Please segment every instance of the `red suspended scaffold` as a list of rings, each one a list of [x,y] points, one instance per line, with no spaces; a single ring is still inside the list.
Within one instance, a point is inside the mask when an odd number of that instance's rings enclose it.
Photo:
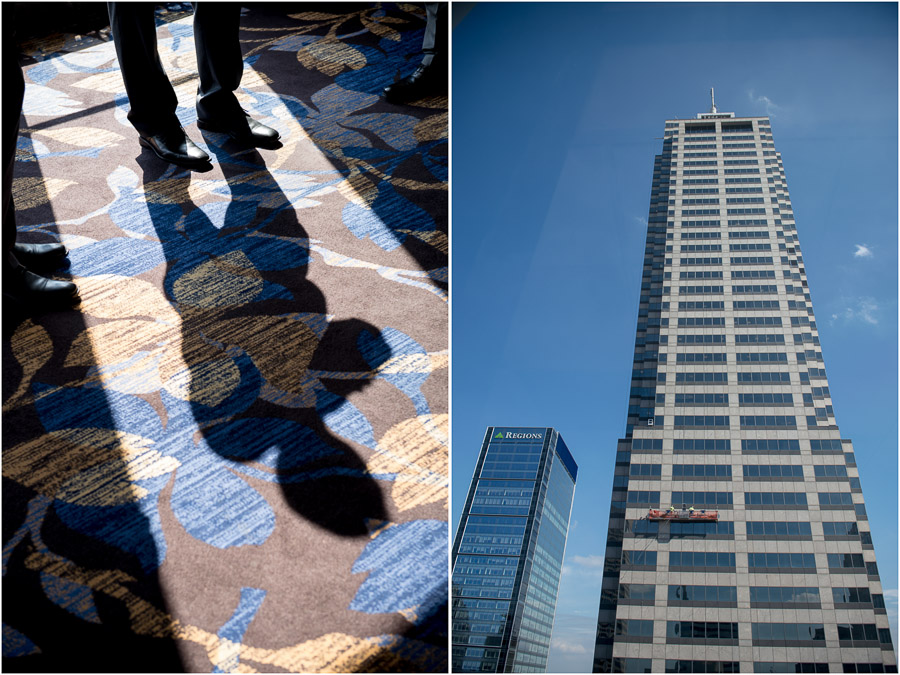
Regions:
[[[651,509],[648,513],[647,519],[653,521],[693,522],[718,522],[718,511],[701,509],[689,510],[667,510],[669,511]]]

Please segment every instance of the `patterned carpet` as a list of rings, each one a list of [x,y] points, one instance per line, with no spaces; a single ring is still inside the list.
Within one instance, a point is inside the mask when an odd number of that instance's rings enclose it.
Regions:
[[[194,174],[163,163],[136,142],[112,41],[62,34],[27,45],[26,92],[14,187],[21,241],[63,241],[70,250],[70,266],[56,275],[77,281],[83,300],[80,309],[32,318],[3,314],[3,666],[6,671],[423,672],[447,670],[447,174],[447,96],[394,106],[379,98],[380,89],[416,67],[425,25],[424,8],[411,5],[272,5],[244,9],[241,34],[245,65],[239,101],[254,117],[282,132],[283,148],[245,151],[222,135],[198,130],[193,102],[197,81],[189,4],[168,5],[157,12],[160,56],[179,97],[179,116],[189,136],[212,156],[213,171]]]

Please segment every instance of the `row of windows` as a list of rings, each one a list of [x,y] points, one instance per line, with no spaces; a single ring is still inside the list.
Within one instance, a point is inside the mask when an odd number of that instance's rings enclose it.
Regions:
[[[739,405],[769,405],[773,406],[782,405],[782,406],[793,405],[793,398],[791,393],[769,393],[757,393],[739,394]]]
[[[807,494],[803,492],[744,492],[744,505],[808,506]],[[699,505],[728,505],[733,504],[733,493],[726,492],[672,491],[671,500],[672,504]],[[660,504],[660,491],[632,490],[628,492],[627,500],[628,504]],[[817,493],[820,506],[848,505],[853,506],[851,493]],[[489,532],[503,535],[507,532]]]
[[[712,492],[690,491],[673,491],[671,495],[671,500],[673,504],[693,505],[701,505],[724,506],[733,504],[733,496],[731,492]]]
[[[819,623],[751,623],[752,640],[757,641],[783,641],[787,642],[802,641],[821,641],[824,647],[825,637],[824,625]]]
[[[732,469],[730,465],[706,465],[684,464],[675,464],[673,467],[673,477],[681,478],[702,477],[713,477],[730,478],[732,474]],[[679,501],[673,498],[673,501]]]
[[[748,536],[770,537],[787,536],[811,536],[811,527],[809,522],[769,522],[747,521],[746,526],[746,531]]]
[[[722,279],[724,274],[720,271],[682,271],[679,275],[678,279]]]
[[[741,415],[740,420],[740,426],[745,429],[762,428],[796,428],[796,417],[787,415]],[[674,415],[674,427],[730,427],[729,416],[707,415]]]
[[[803,467],[800,465],[743,465],[743,477],[760,478],[803,478]]]
[[[748,478],[780,478],[803,479],[803,465],[754,465],[743,465],[743,477]],[[676,478],[699,477],[731,477],[732,469],[730,465],[718,464],[701,465],[693,464],[674,464],[672,476]],[[661,464],[630,464],[629,475],[636,477],[660,477]],[[847,477],[846,465],[813,465],[815,477]],[[849,493],[820,493],[820,502],[833,499],[834,494],[840,495],[839,499],[843,500],[849,497]],[[529,504],[531,499],[525,500],[502,500],[504,504]],[[494,500],[499,504],[501,500]]]
[[[669,603],[712,603],[737,604],[737,588],[732,586],[670,585],[667,589],[667,599]],[[804,604],[820,604],[820,593],[818,587],[769,587],[751,586],[749,590],[751,603]],[[618,600],[641,601],[651,603],[655,601],[655,584],[619,584]],[[859,602],[870,603],[872,599],[867,588],[841,588],[834,590],[835,603]]]
[[[694,327],[717,326],[725,326],[725,321],[724,317],[678,317],[678,327]]]
[[[772,270],[733,270],[730,275],[732,279],[745,278],[768,278],[775,279],[775,272]]]
[[[676,375],[676,383],[728,383],[727,372],[678,372]],[[741,375],[750,373],[738,373]]]
[[[747,505],[771,505],[794,506],[807,506],[807,493],[799,492],[744,492],[744,503]]]
[[[741,451],[757,453],[777,453],[781,452],[796,453],[800,452],[800,444],[798,439],[745,439],[741,441]],[[731,447],[730,439],[688,439],[673,439],[673,450],[677,452],[695,452],[700,453],[730,451]],[[813,452],[842,450],[841,441],[836,439],[811,439],[810,446]],[[631,448],[636,451],[645,450],[663,450],[663,439],[633,439]]]
[[[704,568],[709,567],[734,568],[736,564],[735,553],[723,552],[701,551],[670,551],[669,556],[669,567]]]
[[[728,405],[728,394],[722,393],[675,393],[675,406],[692,405],[710,405],[714,406],[723,405]]]
[[[666,638],[700,639],[707,640],[738,640],[738,623],[732,622],[674,621],[667,621]]]
[[[808,553],[766,553],[748,552],[748,567],[760,569],[804,569],[815,570],[816,566],[814,554]]]

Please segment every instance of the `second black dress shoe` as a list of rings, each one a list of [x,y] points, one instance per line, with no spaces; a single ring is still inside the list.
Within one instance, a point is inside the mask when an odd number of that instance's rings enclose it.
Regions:
[[[386,100],[391,103],[402,103],[416,100],[440,93],[445,86],[446,78],[446,68],[437,62],[433,62],[428,65],[421,65],[410,75],[386,87],[383,92]]]
[[[61,265],[67,256],[67,249],[63,244],[57,243],[34,244],[28,243],[16,243],[13,248],[13,253],[17,261],[29,270],[39,270],[52,271]]]
[[[201,129],[214,132],[225,133],[237,142],[254,147],[270,147],[279,144],[280,135],[278,131],[255,120],[247,114],[231,120],[224,119],[220,120],[212,119],[198,119],[197,125]]]
[[[73,282],[53,280],[36,274],[20,265],[17,269],[4,273],[4,279],[3,298],[31,315],[46,311],[66,309],[76,306],[80,303],[77,286]]]
[[[165,161],[186,168],[194,170],[201,170],[211,168],[209,155],[201,149],[188,138],[181,126],[148,135],[140,135],[139,140],[141,145],[150,149],[159,157]]]

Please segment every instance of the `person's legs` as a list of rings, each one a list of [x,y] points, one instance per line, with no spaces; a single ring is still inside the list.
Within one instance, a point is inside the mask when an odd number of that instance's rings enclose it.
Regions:
[[[4,84],[4,93],[2,111],[2,189],[3,266],[5,277],[8,268],[14,268],[19,265],[12,251],[16,241],[15,207],[12,197],[12,186],[15,155],[25,88],[23,73],[18,63],[18,50],[14,40],[8,38],[3,41],[3,61],[2,80]],[[4,10],[4,20],[7,14]]]
[[[448,63],[446,39],[447,27],[447,2],[440,3],[426,3],[426,28],[423,40],[423,58],[417,69],[411,74],[390,85],[384,89],[384,97],[388,102],[398,103],[416,100],[427,96],[436,94],[446,87],[447,67]]]
[[[18,50],[15,40],[8,36],[3,44],[2,68],[4,91],[2,118],[2,217],[3,239],[2,273],[4,298],[32,313],[46,309],[68,307],[78,302],[76,286],[70,282],[51,280],[33,273],[20,263],[41,264],[51,267],[65,256],[65,248],[59,244],[30,245],[26,244],[16,244],[17,237],[15,208],[12,191],[16,149],[25,88],[24,76],[18,62]]]
[[[197,100],[198,128],[224,133],[242,144],[260,147],[278,146],[279,132],[252,119],[241,108],[234,93],[239,87],[243,71],[243,59],[239,41],[240,3],[200,1],[194,3],[194,35],[200,81]]]
[[[447,53],[447,33],[446,29],[447,3],[426,3],[426,31],[423,40],[423,53],[422,66],[429,66],[436,61],[440,64],[442,60],[446,65]]]
[[[146,2],[108,2],[109,17],[119,64],[130,106],[128,119],[142,136],[150,136],[162,130],[180,126],[176,113],[177,96],[163,68],[157,49],[157,38],[154,17],[155,4]]]
[[[194,2],[194,35],[199,77],[199,85],[196,105],[199,120],[242,120],[244,115],[234,93],[240,84],[243,71],[243,59],[239,41],[240,3],[210,2]]]
[[[130,105],[128,119],[139,133],[141,145],[148,148],[165,161],[194,170],[210,167],[208,155],[194,144],[185,134],[176,113],[177,96],[164,70],[158,53],[154,3],[140,2],[108,2],[108,11],[119,64]]]

